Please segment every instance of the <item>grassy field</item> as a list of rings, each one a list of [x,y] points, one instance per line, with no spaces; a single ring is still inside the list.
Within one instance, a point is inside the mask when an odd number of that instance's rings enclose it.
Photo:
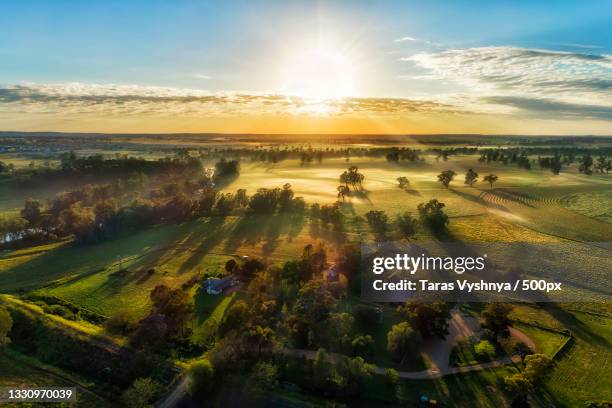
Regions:
[[[226,217],[207,218],[181,224],[156,227],[97,244],[85,245],[67,241],[15,251],[6,252],[0,256],[0,285],[4,292],[28,291],[35,290],[40,294],[53,295],[106,316],[118,309],[126,310],[136,316],[146,313],[150,305],[148,296],[151,289],[160,284],[179,286],[194,276],[218,275],[223,273],[223,266],[227,260],[239,255],[257,255],[265,258],[272,263],[298,256],[306,244],[318,241],[301,225],[303,221],[294,225],[285,221],[282,216]],[[154,268],[153,274],[147,272]]]
[[[290,182],[296,194],[310,203],[331,203],[336,201],[339,175],[350,165],[356,165],[365,176],[364,192],[349,198],[342,208],[347,220],[347,240],[359,239],[352,218],[374,209],[386,211],[391,218],[405,211],[416,213],[417,204],[436,198],[446,204],[452,238],[465,242],[498,242],[561,243],[570,249],[559,258],[567,265],[587,265],[565,282],[568,291],[578,297],[585,286],[607,290],[612,266],[608,251],[592,243],[612,241],[610,178],[602,175],[587,176],[577,173],[575,166],[557,176],[538,169],[527,171],[511,166],[478,163],[476,156],[453,156],[447,163],[428,156],[426,163],[394,164],[378,158],[328,159],[321,164],[303,166],[295,159],[276,164],[242,163],[240,176],[223,189],[231,192],[245,187],[250,195],[259,187],[274,188]],[[146,315],[151,307],[149,293],[157,284],[179,287],[195,277],[199,280],[222,274],[226,260],[245,255],[262,257],[272,264],[298,257],[306,244],[323,241],[332,249],[337,245],[336,236],[316,227],[308,215],[243,215],[209,217],[178,224],[156,226],[95,244],[78,244],[70,240],[0,253],[0,292],[52,296],[104,316],[109,316],[119,310],[127,312],[135,320]],[[535,340],[538,351],[557,358],[555,367],[545,381],[545,396],[535,402],[544,406],[551,401],[561,406],[582,406],[586,400],[612,399],[610,374],[612,324],[610,316],[590,314],[563,305],[540,308],[519,305],[513,313],[514,325]],[[502,379],[515,368],[504,368],[428,381],[405,382],[406,391],[411,395],[423,393],[458,406],[507,406]],[[241,297],[241,293],[224,296],[207,296],[196,284],[191,287],[195,308],[193,327],[195,342],[205,342],[231,304]],[[26,197],[47,198],[71,186],[59,183],[36,188],[17,188],[0,179],[0,210],[15,213]],[[380,327],[362,332],[373,336],[378,350],[386,350],[386,332],[398,318],[388,306]],[[481,174],[496,173],[500,179],[493,190],[481,182],[472,187],[463,184],[463,175],[469,167]],[[447,168],[459,174],[447,190],[436,181],[436,175]],[[0,380],[24,377],[27,373],[0,363]],[[376,354],[376,363],[382,366],[393,365],[385,351]],[[102,328],[83,322],[65,322],[96,333]],[[411,183],[408,189],[398,189],[396,179],[405,175]],[[550,276],[560,264],[557,259],[539,273]],[[432,239],[428,232],[421,230],[417,235],[418,240]],[[370,393],[389,392],[382,384]],[[353,298],[342,304],[348,311],[353,305]],[[569,335],[571,340],[561,353],[557,353],[567,341]],[[414,370],[424,368],[423,364],[416,364]],[[524,258],[525,266],[532,261]]]
[[[444,203],[451,218],[450,231],[454,238],[468,242],[575,242],[574,263],[585,263],[582,254],[593,257],[595,253],[585,242],[609,241],[612,237],[612,225],[590,212],[589,208],[608,208],[609,196],[597,192],[611,185],[606,177],[581,175],[572,170],[558,176],[539,170],[526,171],[510,166],[478,163],[475,156],[452,157],[448,162],[438,162],[430,155],[425,163],[394,164],[375,158],[328,159],[320,165],[301,166],[297,160],[289,160],[273,165],[243,163],[240,177],[225,188],[229,191],[245,187],[250,194],[260,187],[275,187],[290,182],[298,196],[303,196],[307,202],[335,202],[339,174],[349,165],[357,165],[365,176],[365,194],[350,198],[343,207],[350,233],[352,215],[363,214],[372,209],[383,209],[392,217],[404,211],[416,212],[416,205],[435,197]],[[238,216],[206,218],[181,224],[155,227],[98,244],[82,245],[66,242],[0,254],[0,285],[4,292],[39,290],[107,316],[119,307],[139,316],[148,311],[148,292],[157,284],[180,285],[194,276],[214,275],[222,272],[222,265],[233,255],[255,255],[265,257],[272,263],[295,257],[307,243],[333,238],[325,232],[314,228],[307,216],[277,215],[269,216]],[[473,188],[463,185],[461,173],[471,166],[483,175],[492,171],[501,177],[493,192],[480,183]],[[607,285],[607,279],[595,265],[593,270],[567,283],[568,287],[586,281],[593,285]],[[453,169],[460,173],[449,189],[443,188],[435,179],[441,169]],[[398,189],[396,179],[405,175],[410,181],[410,189]],[[429,239],[428,235],[421,230],[418,239]],[[596,201],[574,199],[586,195]],[[119,272],[119,259],[127,272]]]
[[[587,216],[603,220],[609,223],[612,223],[612,209],[609,204],[612,199],[612,190],[601,191],[586,193],[578,193],[567,196],[560,200],[560,204],[564,207],[568,209]]]
[[[612,362],[612,317],[573,310],[573,305],[564,305],[550,304],[541,309],[527,306],[516,307],[513,313],[515,320],[528,324],[517,324],[520,329],[525,331],[535,341],[539,352],[551,355],[559,350],[567,336],[553,331],[562,331],[572,336],[570,342],[556,355],[554,367],[551,374],[545,380],[546,389],[555,403],[561,406],[584,406],[587,401],[612,400],[612,379],[609,374]],[[552,330],[541,330],[537,326]]]

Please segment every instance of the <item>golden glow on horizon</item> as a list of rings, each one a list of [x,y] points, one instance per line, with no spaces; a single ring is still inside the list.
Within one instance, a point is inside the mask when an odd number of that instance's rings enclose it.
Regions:
[[[307,98],[323,100],[328,99],[336,99],[355,95],[356,87],[355,66],[348,56],[333,48],[317,47],[299,51],[287,59],[282,69],[282,75],[281,92],[291,95],[295,95]]]
[[[471,115],[469,120],[459,115],[420,115],[389,118],[380,118],[376,116],[365,118],[326,116],[315,117],[278,115],[231,117],[175,117],[155,118],[138,116],[118,117],[91,115],[82,116],[77,120],[72,120],[71,115],[59,117],[42,114],[33,113],[21,118],[12,118],[0,112],[0,121],[7,129],[27,131],[52,131],[118,133],[180,133],[184,132],[209,133],[312,134],[416,134],[461,133],[498,134],[571,135],[581,134],[610,135],[610,123],[605,121],[548,120],[526,119],[518,123],[513,118],[496,115]]]

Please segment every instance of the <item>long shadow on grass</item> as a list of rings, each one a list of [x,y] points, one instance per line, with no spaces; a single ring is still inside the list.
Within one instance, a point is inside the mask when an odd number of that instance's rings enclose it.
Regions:
[[[347,238],[344,230],[336,231],[327,226],[322,225],[319,219],[311,219],[310,222],[309,234],[312,238],[321,239],[339,244],[345,243],[347,240]]]
[[[225,226],[225,217],[211,217],[204,221],[203,228],[205,231],[204,237],[198,234],[189,241],[193,241],[201,239],[203,240],[198,244],[194,242],[189,243],[196,247],[192,251],[191,255],[180,267],[178,271],[180,273],[188,272],[198,265],[204,256],[210,252],[213,248],[222,242],[226,235],[228,227]]]
[[[590,344],[597,345],[606,348],[610,348],[610,343],[608,339],[595,332],[572,313],[564,309],[555,303],[547,303],[544,309],[565,326],[570,328],[571,331],[574,336]]]
[[[505,370],[493,369],[488,369],[478,372],[453,375],[434,380],[436,388],[439,394],[443,395],[447,401],[457,402],[456,397],[460,401],[470,402],[470,406],[499,406],[503,406],[502,402],[505,398],[503,392],[492,392],[492,388],[498,390],[503,382],[503,375],[505,375]],[[487,377],[492,377],[490,381]]]
[[[475,196],[452,188],[449,188],[448,190],[466,200],[474,202],[486,207],[492,208],[510,213],[512,212],[504,206],[500,204],[490,202],[485,200],[479,196]]]
[[[403,188],[402,190],[408,194],[415,196],[422,196],[420,192],[418,190],[410,188]]]
[[[364,189],[359,189],[361,190],[353,191],[351,194],[351,196],[364,201],[371,205],[373,204],[369,197],[369,191],[368,191]]]
[[[159,243],[155,228],[166,228],[167,233],[163,239],[172,239],[181,233],[181,229],[164,227],[152,227],[152,228],[135,232],[129,231],[112,238],[96,243],[87,244],[72,242],[49,251],[29,261],[3,272],[0,276],[0,286],[4,292],[19,290],[29,290],[46,286],[55,282],[61,284],[72,283],[104,271],[117,255],[136,256],[140,258],[148,254],[149,250],[143,250]],[[19,285],[14,283],[19,281]]]
[[[533,208],[537,208],[524,200],[531,200],[538,201],[539,199],[535,197],[525,193],[517,192],[510,190],[496,189],[495,193],[498,197],[526,206]]]
[[[244,245],[253,246],[263,242],[262,250],[264,255],[270,255],[279,246],[281,235],[286,235],[289,241],[296,237],[302,230],[305,218],[303,213],[277,213],[279,214],[268,215],[252,214],[242,217],[227,238],[224,249],[228,253],[233,253],[238,249]]]

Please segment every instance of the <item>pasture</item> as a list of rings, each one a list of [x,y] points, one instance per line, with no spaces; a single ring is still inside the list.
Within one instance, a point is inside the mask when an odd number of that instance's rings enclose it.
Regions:
[[[199,285],[205,278],[224,275],[226,261],[246,256],[263,258],[269,265],[278,265],[301,256],[304,245],[322,242],[328,247],[328,259],[333,259],[338,244],[374,238],[366,223],[359,225],[355,219],[371,210],[385,210],[390,220],[407,211],[417,217],[417,205],[434,198],[445,204],[444,210],[450,217],[449,238],[461,242],[541,243],[566,245],[567,252],[538,272],[544,276],[553,276],[561,261],[566,265],[582,265],[581,272],[567,278],[563,285],[576,298],[596,287],[605,298],[612,266],[608,249],[600,244],[612,241],[611,189],[612,181],[606,174],[587,176],[578,172],[575,163],[558,175],[536,168],[529,171],[510,165],[478,162],[478,155],[451,156],[447,162],[427,154],[424,162],[391,163],[383,158],[361,156],[326,159],[321,163],[303,165],[296,159],[284,160],[274,164],[242,160],[240,175],[222,188],[225,193],[245,188],[250,196],[259,188],[275,188],[290,183],[296,196],[303,197],[307,204],[332,204],[338,200],[339,175],[350,166],[357,166],[364,176],[363,189],[350,195],[340,205],[345,221],[342,236],[320,226],[308,213],[251,214],[242,209],[227,216],[214,215],[177,223],[166,223],[132,231],[95,243],[80,243],[68,238],[51,243],[0,252],[0,292],[40,298],[54,298],[104,317],[124,312],[133,322],[145,317],[151,309],[150,291],[161,283],[173,288],[183,287],[193,300],[194,313],[189,325],[194,343],[207,344],[230,305],[246,293],[238,292],[225,296],[206,295]],[[512,315],[514,325],[533,339],[539,352],[555,357],[555,367],[545,381],[545,390],[540,403],[551,401],[563,406],[577,406],[588,400],[612,399],[609,375],[611,317],[604,303],[579,306],[602,314],[588,313],[570,305],[517,306]],[[461,393],[460,405],[468,406],[476,400],[481,406],[504,406],[502,377],[516,369],[508,367],[429,381],[411,381],[404,384],[406,392],[425,392],[444,401]],[[15,215],[26,197],[47,199],[78,185],[76,181],[50,183],[42,187],[22,187],[0,179],[0,211]],[[390,306],[385,308],[380,332],[364,328],[360,333],[372,335],[377,350],[385,350],[387,330],[400,319]],[[447,189],[437,181],[437,175],[444,170],[453,170],[458,174]],[[481,180],[472,187],[463,183],[465,172],[471,168],[478,172]],[[103,332],[102,328],[89,322],[63,322],[67,325],[80,326],[91,333]],[[394,365],[388,352],[380,351],[372,359],[381,366]],[[4,368],[0,378],[16,379],[26,374]],[[481,179],[489,172],[500,177],[493,189]],[[349,312],[359,300],[347,297],[341,304],[341,310]],[[420,227],[414,240],[432,240],[433,234]],[[397,177],[406,177],[409,181],[408,188],[399,188]],[[426,368],[426,362],[418,361],[411,366],[414,370]],[[381,384],[369,392],[375,394],[387,388]],[[528,266],[532,260],[525,258],[523,266]]]
[[[587,401],[603,401],[612,399],[612,380],[609,374],[611,369],[612,353],[611,341],[612,337],[612,321],[608,305],[606,314],[577,311],[574,304],[559,305],[555,304],[548,304],[541,308],[525,306],[515,307],[513,314],[518,326],[533,338],[539,351],[551,356],[555,354],[555,364],[551,373],[544,381],[546,389],[556,403],[563,406],[582,406]],[[566,345],[568,336],[572,337]]]
[[[260,187],[274,188],[290,182],[296,195],[304,197],[307,203],[331,203],[336,201],[339,174],[349,165],[356,165],[365,176],[364,191],[347,198],[342,207],[349,239],[358,239],[358,231],[352,224],[352,218],[373,209],[386,211],[391,219],[405,211],[416,213],[417,204],[435,198],[445,203],[450,219],[450,232],[454,238],[466,242],[575,242],[574,262],[583,262],[581,254],[592,252],[586,243],[608,241],[612,238],[612,225],[591,211],[609,208],[609,196],[605,192],[611,182],[605,177],[580,175],[572,169],[557,176],[542,170],[527,171],[510,166],[480,163],[474,155],[453,157],[448,161],[437,160],[429,155],[424,163],[393,164],[379,158],[354,157],[348,162],[342,158],[325,160],[320,164],[301,165],[297,160],[287,160],[276,164],[242,163],[241,175],[224,189],[229,192],[244,187],[250,195]],[[244,255],[261,256],[273,264],[298,256],[305,244],[322,241],[335,245],[334,236],[317,228],[308,215],[275,214],[271,215],[240,215],[204,218],[179,224],[163,225],[131,233],[97,244],[78,244],[67,241],[4,253],[0,257],[0,285],[4,292],[32,291],[52,295],[106,316],[118,309],[126,310],[135,317],[144,315],[149,307],[148,292],[159,283],[177,287],[195,276],[201,278],[223,274],[223,264],[230,258]],[[463,172],[472,167],[481,175],[495,172],[500,178],[493,191],[481,182],[472,187],[463,184]],[[435,179],[442,169],[452,169],[459,174],[447,189]],[[399,189],[396,178],[406,176],[410,182],[409,188]],[[429,239],[427,231],[420,231],[416,239]],[[598,271],[588,279],[597,281]],[[585,195],[591,199],[577,200]]]

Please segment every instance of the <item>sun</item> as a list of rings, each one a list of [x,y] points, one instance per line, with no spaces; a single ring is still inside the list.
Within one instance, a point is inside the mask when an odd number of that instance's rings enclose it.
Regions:
[[[355,66],[347,56],[337,50],[321,47],[301,51],[289,57],[283,69],[281,91],[287,94],[300,96],[305,98],[320,99],[334,99],[353,96],[355,92]]]

